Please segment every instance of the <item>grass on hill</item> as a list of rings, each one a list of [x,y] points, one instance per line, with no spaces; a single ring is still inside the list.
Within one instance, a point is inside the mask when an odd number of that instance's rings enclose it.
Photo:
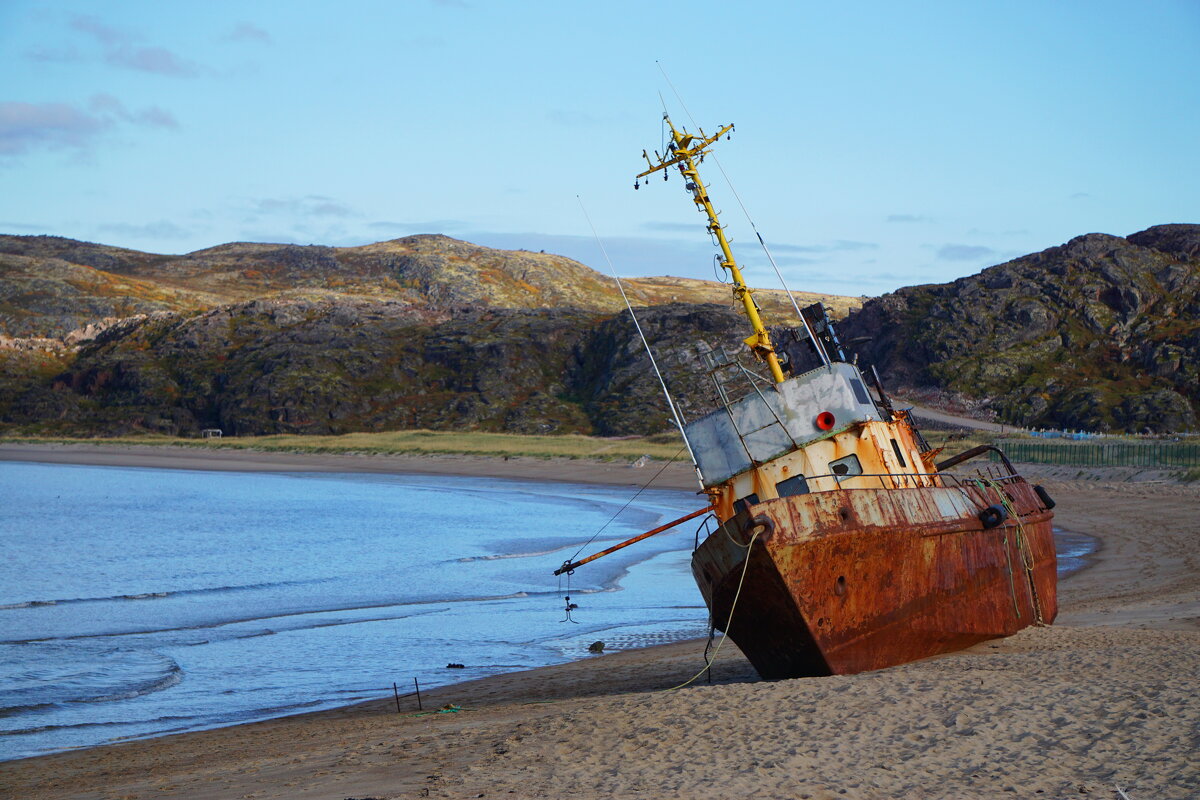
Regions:
[[[676,434],[660,434],[648,437],[604,438],[575,435],[528,435],[481,432],[447,432],[423,430],[408,430],[376,433],[354,433],[339,435],[278,435],[211,439],[179,438],[147,435],[105,438],[25,437],[0,437],[0,442],[179,446],[203,449],[239,449],[288,453],[428,454],[587,459],[614,461],[636,460],[644,455],[659,461],[688,459],[680,437]]]

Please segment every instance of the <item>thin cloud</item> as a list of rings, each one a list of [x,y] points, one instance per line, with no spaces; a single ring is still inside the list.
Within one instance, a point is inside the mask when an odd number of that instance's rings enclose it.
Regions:
[[[67,47],[57,48],[38,47],[25,52],[25,57],[36,62],[51,63],[74,63],[83,60],[82,54],[73,45]]]
[[[90,114],[65,103],[46,103],[2,102],[0,106],[0,155],[18,155],[37,149],[84,148],[112,123],[104,117]]]
[[[932,218],[924,215],[902,214],[892,214],[887,216],[886,221],[890,223],[916,223],[933,222]]]
[[[83,15],[73,17],[70,25],[73,29],[90,35],[102,44],[115,46],[128,44],[134,37],[130,34],[102,23],[94,17]]]
[[[696,231],[704,228],[704,224],[698,220],[697,222],[691,224],[671,222],[648,222],[642,223],[641,227],[647,230],[665,232],[676,232],[690,234],[695,234]]]
[[[51,226],[22,223],[7,221],[0,221],[0,231],[16,231],[39,232],[45,232],[54,230]]]
[[[272,43],[272,39],[269,33],[265,30],[251,23],[243,21],[239,23],[227,34],[222,38],[226,41],[237,42],[261,43],[268,44]]]
[[[193,77],[201,72],[198,65],[177,55],[172,51],[160,46],[143,46],[136,44],[138,37],[131,33],[105,24],[93,17],[84,15],[75,17],[71,22],[71,28],[92,37],[105,48],[103,60],[111,66],[173,77]]]
[[[367,229],[375,230],[386,233],[410,235],[418,233],[443,233],[447,231],[461,231],[466,225],[465,221],[448,219],[434,220],[410,222],[377,221],[366,224]]]
[[[851,240],[837,240],[830,248],[835,251],[857,251],[878,249],[879,245],[876,243]]]
[[[156,106],[130,112],[117,98],[107,94],[97,94],[91,99],[86,110],[67,103],[40,103],[8,102],[0,103],[0,155],[15,156],[35,150],[74,149],[80,151],[86,150],[106,131],[121,123],[150,127],[178,129],[178,123],[171,113]]]
[[[120,223],[103,224],[98,227],[100,231],[120,236],[142,239],[157,239],[161,240],[184,239],[191,235],[192,232],[164,219],[139,225]]]
[[[994,255],[995,251],[991,247],[959,244],[945,244],[937,250],[937,257],[942,260],[963,261],[977,260]]]
[[[1030,234],[1029,229],[1014,229],[992,230],[976,228],[972,228],[967,231],[967,235],[972,236],[986,237],[1003,236],[1026,236]]]
[[[199,73],[199,68],[194,64],[185,60],[163,47],[148,47],[128,48],[122,47],[109,52],[105,57],[106,62],[111,65],[134,70],[175,77],[193,77]]]
[[[102,93],[92,96],[89,105],[90,110],[102,114],[107,114],[119,120],[136,124],[173,129],[178,129],[179,125],[174,116],[169,112],[157,106],[150,106],[135,112],[128,111],[120,101],[111,95]]]
[[[828,244],[798,245],[782,243],[768,243],[768,248],[774,252],[786,252],[819,254],[837,252],[847,252],[878,249],[879,245],[875,243],[850,240],[837,240]]]
[[[825,263],[825,259],[811,258],[800,256],[783,256],[775,258],[776,264],[780,266],[799,266]],[[765,259],[751,259],[753,261],[765,263]]]
[[[356,212],[346,205],[326,196],[320,195],[310,195],[302,197],[280,198],[262,198],[253,203],[252,213],[258,215],[312,218],[330,217],[343,218],[357,216]]]

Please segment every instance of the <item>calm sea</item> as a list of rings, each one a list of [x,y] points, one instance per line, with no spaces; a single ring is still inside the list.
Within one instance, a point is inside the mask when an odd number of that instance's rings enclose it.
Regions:
[[[0,583],[0,760],[179,731],[195,730],[337,706],[390,693],[393,681],[407,692],[416,677],[424,687],[586,657],[588,644],[600,638],[612,650],[706,635],[707,615],[687,566],[697,524],[691,523],[586,566],[571,577],[572,621],[565,620],[563,595],[569,588],[551,572],[603,528],[584,555],[700,507],[692,493],[650,490],[630,502],[634,489],[467,478],[341,474],[222,473],[0,462],[0,546],[5,554]],[[1090,546],[1085,536],[1059,543],[1080,557]]]

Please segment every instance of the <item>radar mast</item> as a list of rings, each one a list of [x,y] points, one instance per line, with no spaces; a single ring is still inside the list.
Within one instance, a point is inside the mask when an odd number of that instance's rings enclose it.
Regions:
[[[700,178],[697,167],[709,147],[735,128],[732,124],[724,126],[711,136],[705,136],[701,128],[697,137],[675,127],[665,112],[663,118],[671,133],[671,140],[662,156],[656,150],[653,159],[643,149],[643,154],[651,168],[635,176],[635,189],[639,186],[639,179],[676,165],[698,209],[708,217],[708,230],[715,238],[721,250],[723,258],[721,265],[731,275],[734,297],[741,302],[754,334],[744,340],[756,357],[767,364],[775,383],[782,383],[785,379],[784,375],[757,306],[737,264],[715,209],[711,202],[705,185]]]

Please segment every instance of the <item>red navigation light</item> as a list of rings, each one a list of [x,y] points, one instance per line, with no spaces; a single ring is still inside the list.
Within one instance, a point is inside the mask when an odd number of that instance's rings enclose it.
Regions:
[[[833,429],[835,422],[835,417],[831,412],[825,411],[817,415],[815,422],[817,428],[823,431],[828,431]]]

